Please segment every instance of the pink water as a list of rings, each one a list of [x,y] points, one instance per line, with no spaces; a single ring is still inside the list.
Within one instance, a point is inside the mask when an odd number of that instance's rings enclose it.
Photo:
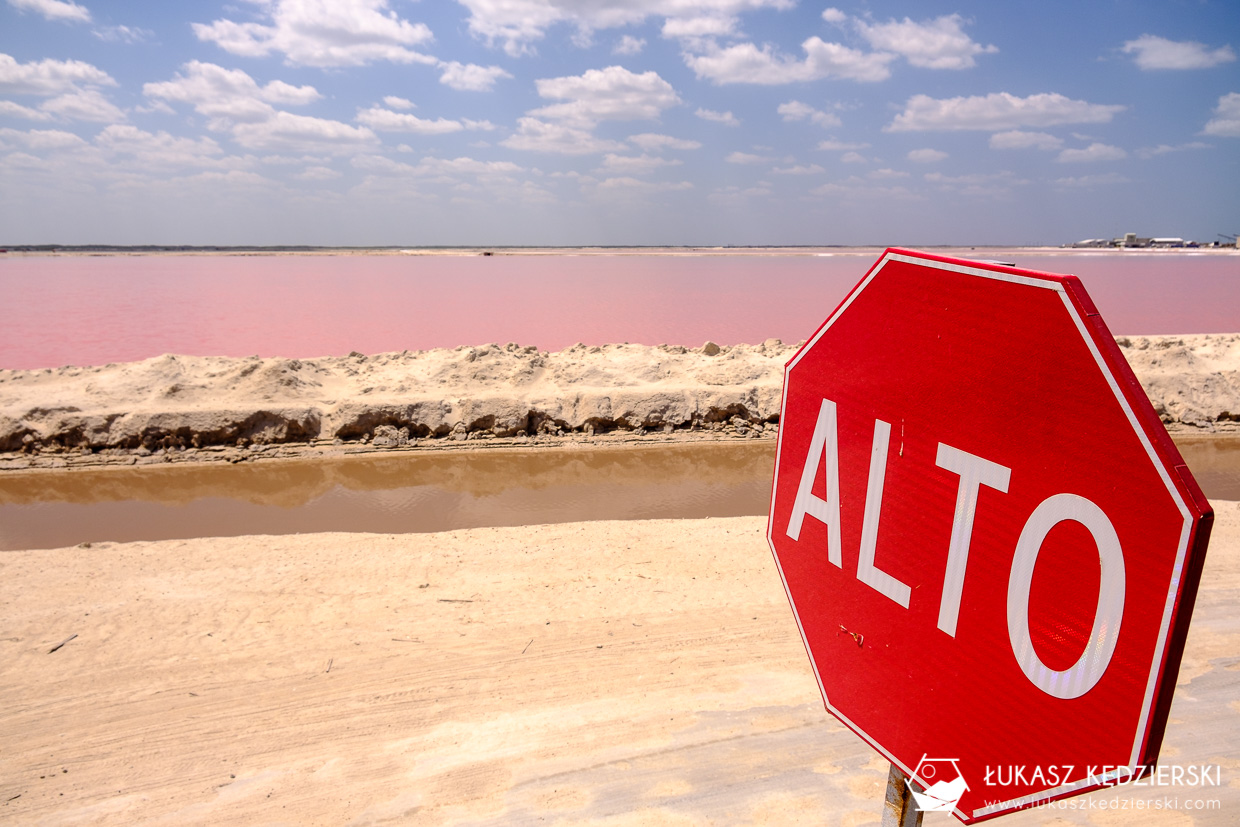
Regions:
[[[556,350],[580,341],[589,344],[619,342],[683,344],[759,342],[774,336],[793,343],[809,336],[879,256],[877,249],[854,255],[615,255],[377,256],[343,255],[0,256],[0,283],[7,312],[0,326],[0,368],[25,369],[138,360],[162,354],[302,357],[411,350],[509,341]],[[1235,254],[1031,253],[1017,251],[948,253],[965,257],[997,257],[1023,268],[1078,274],[1115,334],[1240,332],[1240,257]]]

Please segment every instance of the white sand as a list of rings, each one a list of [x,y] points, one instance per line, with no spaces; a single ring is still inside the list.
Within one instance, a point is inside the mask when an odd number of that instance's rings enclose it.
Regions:
[[[887,764],[826,714],[763,534],[763,518],[694,521],[609,522],[397,536],[335,534],[121,544],[0,554],[0,821],[16,824],[779,824],[876,824]],[[1003,824],[1225,825],[1240,813],[1240,628],[1233,610],[1240,595],[1240,503],[1221,503],[1162,755],[1167,763],[1221,765],[1224,787],[1173,792],[1222,801],[1214,811],[1028,811],[1003,820]],[[1117,795],[1154,801],[1167,791],[1125,790]]]
[[[612,437],[773,436],[779,411],[783,367],[796,348],[771,339],[760,345],[684,347],[631,345],[577,346],[553,354],[511,344],[409,353],[294,360],[164,356],[128,364],[35,371],[0,371],[0,469],[132,461],[157,453],[160,460],[238,459],[260,449],[290,451],[309,446],[384,449],[479,441]],[[1176,433],[1240,434],[1240,334],[1122,338],[1118,341],[1164,422]]]
[[[165,356],[130,364],[37,371],[0,371],[0,451],[78,458],[84,448],[95,451],[174,449],[181,459],[185,448],[249,445],[337,443],[401,448],[421,438],[431,443],[506,438],[515,440],[619,431],[633,436],[649,430],[713,431],[735,423],[750,431],[778,417],[783,365],[796,349],[772,339],[763,345],[696,348],[630,345],[576,346],[553,354],[511,344],[419,352],[297,360]]]

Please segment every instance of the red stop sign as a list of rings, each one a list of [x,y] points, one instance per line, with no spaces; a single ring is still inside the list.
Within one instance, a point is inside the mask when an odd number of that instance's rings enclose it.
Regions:
[[[1205,500],[1077,278],[889,249],[786,367],[768,537],[829,711],[926,788],[942,780],[934,768],[951,767],[964,782],[954,813],[966,823],[1133,778],[1157,759],[1213,518]]]

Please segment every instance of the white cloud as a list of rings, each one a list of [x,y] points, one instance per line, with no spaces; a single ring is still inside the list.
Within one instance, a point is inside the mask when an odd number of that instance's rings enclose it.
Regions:
[[[953,176],[938,172],[926,173],[923,177],[927,182],[940,185],[955,186],[967,184],[972,185],[990,182],[996,178],[1003,179],[1011,176],[1011,173],[986,174],[980,173]]]
[[[653,71],[637,74],[616,65],[600,70],[589,70],[581,75],[536,80],[539,96],[562,101],[530,111],[518,121],[517,131],[499,143],[511,149],[577,155],[624,151],[624,144],[596,137],[592,131],[600,121],[654,119],[665,109],[681,102],[672,87]]]
[[[356,121],[378,131],[403,132],[426,135],[445,134],[461,131],[465,128],[461,122],[440,117],[434,120],[423,119],[409,113],[400,113],[378,107],[373,107],[358,112]]]
[[[299,180],[314,181],[325,181],[339,178],[342,174],[338,171],[329,167],[321,166],[312,166],[306,168],[296,176]]]
[[[1121,148],[1098,142],[1094,142],[1084,149],[1066,149],[1062,150],[1056,160],[1060,162],[1085,162],[1122,160],[1127,157],[1127,152]]]
[[[490,121],[478,121],[470,119],[450,120],[441,117],[433,120],[420,118],[411,114],[393,111],[376,106],[363,110],[359,110],[356,120],[366,126],[379,131],[412,133],[426,135],[448,134],[468,130],[492,131],[496,128]],[[396,102],[406,105],[398,108],[412,107],[411,103],[397,97]]]
[[[392,95],[383,97],[383,101],[389,108],[394,109],[405,110],[415,108],[415,105],[408,99]]]
[[[576,30],[575,41],[588,44],[592,32],[641,24],[652,18],[662,18],[669,22],[691,21],[703,18],[720,19],[730,18],[743,11],[762,9],[786,10],[795,7],[795,0],[679,0],[669,3],[664,0],[594,0],[582,3],[577,0],[459,0],[470,12],[468,26],[473,35],[491,45],[501,44],[506,53],[515,57],[532,51],[534,43],[542,39],[550,28],[557,25],[570,25]]]
[[[841,161],[845,163],[868,163],[868,159],[867,159],[859,153],[854,151],[845,152],[841,157]]]
[[[96,87],[116,85],[116,81],[109,75],[91,64],[80,61],[62,61],[51,59],[21,64],[10,55],[0,53],[0,93],[43,96],[47,98],[37,110],[12,101],[0,101],[0,113],[32,120],[70,119],[97,122],[117,122],[125,120],[125,114],[104,96]]]
[[[415,173],[416,167],[410,164],[395,161],[380,155],[360,154],[350,159],[350,164],[353,168],[369,172],[378,172],[389,174],[411,175]]]
[[[77,90],[49,99],[40,105],[40,109],[52,115],[68,119],[107,123],[114,123],[125,120],[125,114],[96,90]]]
[[[984,96],[960,97],[938,100],[921,94],[909,98],[904,109],[883,131],[970,130],[996,131],[1074,123],[1106,123],[1126,108],[1121,105],[1105,105],[1070,99],[1057,93],[1035,94],[1022,98],[1006,93],[994,93]]]
[[[1013,173],[1005,171],[997,173],[980,173],[955,176],[950,176],[939,173],[929,173],[924,176],[925,180],[940,190],[957,193],[967,196],[984,198],[1010,196],[1016,187],[1027,185],[1030,181],[1016,177]]]
[[[733,151],[724,159],[727,163],[744,165],[763,164],[771,162],[774,158],[767,156],[737,151]]]
[[[822,12],[821,16],[824,21],[833,24],[841,24],[847,21],[848,17],[845,13],[838,9],[833,7],[829,7]]]
[[[9,148],[20,146],[37,151],[59,150],[82,147],[86,145],[85,141],[75,134],[59,130],[37,130],[21,131],[8,128],[0,128],[0,147]]]
[[[808,165],[796,165],[784,168],[775,168],[771,171],[776,174],[787,175],[812,175],[825,173],[825,169],[819,165],[814,164]]]
[[[649,194],[688,190],[693,188],[693,184],[687,181],[673,182],[659,182],[645,181],[626,176],[604,179],[597,184],[597,189],[615,192],[625,192],[637,194]]]
[[[7,117],[15,117],[39,121],[47,121],[53,119],[49,113],[27,107],[12,101],[0,100],[0,116]]]
[[[1025,149],[1034,148],[1048,151],[1058,149],[1063,145],[1063,140],[1046,132],[1033,132],[1016,130],[993,133],[988,141],[991,149]]]
[[[712,122],[721,123],[728,126],[739,126],[740,122],[731,111],[720,112],[703,108],[698,108],[695,113],[695,117]]]
[[[288,105],[305,105],[318,100],[323,96],[313,87],[306,85],[297,87],[280,80],[269,81],[259,92],[263,99],[272,103]]]
[[[812,107],[799,101],[794,100],[779,105],[776,112],[780,114],[785,122],[790,122],[804,119],[817,110]]]
[[[666,135],[651,133],[642,133],[628,137],[628,141],[647,151],[653,151],[661,149],[692,150],[701,148],[702,144],[697,141],[676,138]]]
[[[114,153],[132,156],[144,165],[177,167],[200,165],[215,165],[223,151],[215,141],[208,137],[198,139],[175,137],[164,131],[151,133],[130,125],[113,125],[106,128],[95,137],[95,144],[101,148]]]
[[[220,199],[227,199],[238,208],[252,207],[257,204],[264,204],[260,209],[270,209],[272,205],[281,203],[272,196],[288,197],[289,190],[281,183],[252,171],[232,169],[227,171],[217,170],[208,170],[185,176],[160,178],[155,180],[145,177],[134,180],[131,184],[136,192],[145,193],[157,192],[166,197],[171,196],[175,200],[167,203],[197,203],[209,198],[212,206],[218,209]]]
[[[723,206],[741,206],[747,204],[750,199],[771,196],[772,190],[767,186],[761,185],[756,187],[744,188],[733,186],[719,188],[707,196],[707,200],[711,203]]]
[[[466,157],[459,157],[452,159],[444,159],[433,157],[424,157],[415,169],[415,173],[443,183],[451,183],[467,176],[480,180],[513,182],[515,174],[522,172],[523,168],[511,162],[503,161],[481,161]],[[457,191],[468,191],[473,185],[457,186]]]
[[[1135,40],[1127,41],[1120,50],[1126,54],[1133,54],[1136,65],[1143,70],[1183,70],[1208,68],[1236,61],[1236,56],[1230,46],[1226,45],[1212,50],[1204,44],[1193,41],[1173,41],[1156,35],[1144,34]]]
[[[517,132],[499,143],[511,149],[578,155],[625,151],[625,144],[596,137],[592,131],[601,121],[657,119],[662,111],[681,102],[671,85],[652,70],[638,75],[618,65],[602,69],[592,69],[578,76],[538,79],[535,85],[541,97],[562,101],[529,111],[518,122]]]
[[[868,148],[871,144],[860,142],[844,142],[833,139],[820,141],[816,148],[823,151],[851,151]]]
[[[0,92],[11,94],[24,94],[48,96],[64,93],[81,86],[115,86],[116,82],[110,75],[90,64],[75,60],[62,61],[51,59],[28,63],[20,63],[10,55],[0,53]]]
[[[115,25],[93,29],[92,33],[98,38],[106,42],[116,42],[131,44],[145,42],[154,37],[154,31],[138,27],[131,27],[123,25]]]
[[[1179,145],[1172,145],[1162,144],[1152,147],[1147,147],[1136,150],[1135,154],[1142,159],[1148,159],[1162,155],[1185,151],[1211,148],[1210,145],[1202,142],[1191,142]]]
[[[213,42],[229,53],[247,57],[261,57],[276,53],[284,54],[287,64],[321,67],[359,66],[378,61],[437,64],[438,60],[408,48],[432,41],[433,35],[426,25],[402,20],[391,8],[388,0],[261,0],[258,5],[270,20],[269,24],[220,19],[209,24],[193,23],[193,31],[200,40]]]
[[[946,159],[949,153],[931,148],[923,148],[910,151],[906,156],[908,160],[917,163],[936,163]]]
[[[819,196],[845,197],[887,201],[912,201],[923,200],[925,197],[913,192],[903,185],[882,186],[863,178],[853,176],[843,181],[826,183],[811,190],[811,194]]]
[[[644,48],[646,44],[646,40],[625,34],[615,45],[612,50],[612,54],[629,56],[639,54]]]
[[[90,22],[91,16],[88,9],[70,0],[8,0],[9,4],[20,11],[30,11],[41,15],[48,20],[52,21],[75,22]]]
[[[507,177],[523,171],[522,167],[514,163],[506,161],[481,161],[466,157],[458,157],[454,159],[443,159],[432,157],[425,157],[414,170],[418,175],[451,176],[468,175],[486,177]]]
[[[141,114],[160,113],[168,115],[176,115],[176,110],[162,100],[150,100],[148,99],[146,103],[133,107],[133,111]]]
[[[665,38],[675,38],[688,40],[698,44],[705,38],[729,36],[735,34],[738,28],[738,20],[732,15],[705,15],[696,17],[668,18],[663,27],[661,33]]]
[[[1204,127],[1203,134],[1224,137],[1240,137],[1240,93],[1233,92],[1220,97],[1217,106],[1214,111],[1214,116]]]
[[[512,56],[518,56],[530,50],[529,44],[542,38],[549,27],[570,18],[570,13],[542,0],[463,0],[459,1],[470,10],[469,29],[473,35],[485,40],[489,46],[501,41],[505,51]]]
[[[611,66],[601,70],[591,69],[581,75],[536,80],[536,87],[541,97],[565,101],[533,110],[526,114],[533,117],[564,121],[585,128],[604,120],[627,120],[656,119],[662,111],[680,103],[680,99],[670,84],[653,71],[637,74],[619,66]]]
[[[561,123],[546,122],[537,118],[527,116],[519,118],[517,132],[499,143],[511,149],[573,155],[594,154],[604,152],[623,152],[625,147],[622,143],[597,138],[590,130]]]
[[[649,174],[660,168],[681,165],[682,161],[675,159],[665,159],[658,156],[652,156],[644,153],[639,156],[625,156],[612,153],[608,153],[603,160],[600,172],[633,175],[642,175]]]
[[[461,91],[490,91],[498,79],[513,77],[510,73],[498,66],[490,66],[486,67],[474,64],[462,64],[455,61],[440,64],[441,71],[440,82],[454,89]]]
[[[778,105],[777,112],[785,122],[792,122],[804,120],[808,118],[811,122],[824,127],[830,127],[842,125],[838,116],[834,114],[815,109],[811,106],[802,102],[794,100]]]
[[[259,159],[265,164],[280,165],[299,165],[318,166],[325,165],[331,161],[329,156],[314,155],[306,154],[293,156],[276,154],[263,156]]]
[[[194,107],[195,111],[212,119],[208,126],[217,130],[225,130],[241,123],[260,123],[277,115],[273,102],[288,105],[307,104],[322,97],[312,86],[296,87],[282,81],[272,81],[262,87],[247,73],[238,69],[226,69],[215,64],[193,61],[185,64],[173,80],[144,84],[143,91],[147,97],[188,104]]]
[[[53,164],[47,160],[24,152],[13,152],[0,158],[0,170],[43,171],[51,171]]]
[[[371,130],[364,127],[356,127],[337,121],[305,116],[280,111],[266,121],[237,124],[233,129],[233,134],[238,143],[250,149],[265,151],[319,152],[350,152],[378,144],[377,138]]]
[[[839,44],[826,42],[815,35],[801,43],[807,57],[801,60],[775,53],[769,44],[760,48],[752,43],[740,43],[722,49],[714,43],[706,44],[701,54],[684,54],[685,62],[700,79],[707,79],[717,84],[740,83],[775,85],[832,78],[870,82],[883,80],[890,76],[889,64],[896,55],[884,53],[867,53]]]
[[[1076,188],[1092,188],[1098,186],[1107,186],[1130,183],[1129,179],[1117,173],[1106,173],[1076,177],[1068,177],[1057,179],[1053,182],[1059,187],[1069,189]]]
[[[884,52],[893,52],[902,56],[913,66],[922,68],[959,70],[974,67],[976,55],[997,53],[998,49],[994,45],[981,46],[964,33],[961,27],[964,19],[957,13],[921,23],[915,22],[906,17],[903,21],[890,21],[886,23],[870,24],[863,20],[856,21],[857,29],[874,49]]]
[[[597,183],[597,179],[591,176],[575,171],[555,171],[550,173],[549,177],[553,179],[560,179],[571,180],[583,185],[590,185]]]

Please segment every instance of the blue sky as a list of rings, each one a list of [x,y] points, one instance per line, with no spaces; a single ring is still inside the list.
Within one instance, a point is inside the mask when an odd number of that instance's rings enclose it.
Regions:
[[[0,243],[459,245],[1053,244],[1130,232],[1207,240],[1240,230],[1240,6],[1232,0],[999,3],[837,3],[777,0],[252,0],[186,3],[0,0]]]

